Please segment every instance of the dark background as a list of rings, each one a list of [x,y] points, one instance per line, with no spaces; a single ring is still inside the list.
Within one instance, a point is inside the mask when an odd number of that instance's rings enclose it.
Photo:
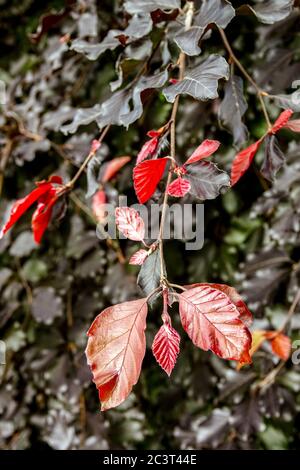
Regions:
[[[136,285],[136,268],[119,263],[116,252],[97,239],[89,201],[85,199],[86,182],[84,176],[75,190],[76,199],[69,199],[64,219],[53,223],[40,246],[33,244],[28,214],[0,242],[0,339],[6,341],[6,364],[0,366],[0,445],[2,449],[173,449],[177,448],[238,449],[299,449],[300,368],[289,361],[262,393],[253,393],[253,388],[279,363],[267,346],[255,355],[254,365],[237,372],[234,365],[192,346],[175,318],[174,322],[182,337],[180,356],[170,380],[155,362],[150,349],[152,339],[160,323],[159,307],[148,315],[147,340],[148,347],[140,379],[127,401],[114,410],[100,414],[97,390],[92,383],[84,354],[87,330],[96,314],[105,307],[139,295]],[[99,34],[102,38],[108,29],[125,24],[116,1],[78,1],[38,40],[30,35],[37,31],[41,16],[52,9],[60,12],[67,8],[65,2],[11,1],[0,0],[0,79],[6,82],[10,102],[0,115],[1,162],[9,145],[9,158],[3,169],[4,181],[0,205],[1,220],[12,201],[27,194],[33,187],[33,181],[42,180],[55,171],[68,179],[82,162],[97,131],[96,125],[83,126],[73,135],[63,136],[60,126],[74,115],[74,108],[91,106],[109,96],[109,82],[116,79],[114,66],[118,52],[107,52],[93,63],[80,55],[60,48],[59,38],[65,34],[76,36],[81,13],[90,8],[97,10]],[[245,295],[256,318],[254,328],[278,329],[283,322],[299,284],[299,178],[299,137],[284,130],[278,138],[287,158],[287,165],[271,190],[261,181],[254,166],[235,188],[222,196],[205,204],[205,247],[198,252],[186,252],[183,243],[176,241],[165,244],[169,278],[175,283],[211,282],[218,281],[232,285]],[[275,94],[291,92],[291,82],[300,77],[299,9],[287,19],[270,26],[261,24],[252,16],[236,17],[228,28],[228,34],[240,59],[263,88]],[[234,154],[231,136],[219,127],[216,114],[219,102],[199,103],[183,98],[180,106],[177,135],[179,157],[185,158],[187,149],[195,148],[204,137],[219,139],[223,144],[217,160],[228,171]],[[147,130],[158,127],[168,120],[170,106],[160,94],[145,102],[143,117],[128,129],[113,126],[103,148],[109,158],[124,155],[135,156],[144,142]],[[255,95],[247,91],[248,110],[246,115],[252,142],[265,131],[265,124]],[[130,204],[135,202],[131,176],[133,164],[128,164],[107,188],[112,202],[118,193],[128,195]],[[294,341],[299,337],[300,317],[298,308],[288,333]],[[211,51],[226,55],[219,37],[214,31],[209,43]],[[127,257],[138,248],[134,243],[121,241],[121,248]],[[274,120],[280,112],[278,105],[268,102],[269,112]]]

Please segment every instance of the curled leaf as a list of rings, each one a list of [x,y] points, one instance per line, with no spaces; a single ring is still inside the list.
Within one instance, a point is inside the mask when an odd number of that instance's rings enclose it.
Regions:
[[[235,185],[243,175],[247,171],[251,164],[253,159],[255,156],[262,142],[262,138],[245,149],[239,152],[235,157],[232,164],[231,173],[231,186]]]
[[[105,211],[106,198],[106,194],[104,190],[100,190],[95,193],[95,194],[92,199],[92,210],[94,215],[98,222],[103,222],[105,219],[106,209]]]
[[[124,166],[131,160],[131,156],[123,156],[115,158],[114,159],[110,161],[103,164],[100,178],[102,183],[108,182],[110,180],[118,173],[120,169]]]
[[[220,142],[219,142],[215,140],[209,140],[207,139],[202,142],[192,154],[185,163],[185,165],[191,164],[199,161],[210,156],[214,153],[216,152],[220,145]]]
[[[157,149],[159,141],[157,136],[154,136],[143,145],[138,155],[137,156],[137,164],[141,162],[147,158],[154,155]]]
[[[291,341],[289,337],[284,334],[280,332],[266,332],[266,339],[270,340],[271,346],[273,353],[277,355],[281,360],[287,361],[290,355],[291,351]]]

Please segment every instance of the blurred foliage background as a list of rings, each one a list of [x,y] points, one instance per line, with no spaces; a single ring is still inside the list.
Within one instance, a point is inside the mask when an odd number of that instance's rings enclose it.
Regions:
[[[85,357],[86,332],[94,317],[105,307],[139,295],[136,283],[137,268],[120,263],[116,251],[97,239],[91,211],[91,201],[85,198],[86,180],[83,176],[67,204],[65,216],[52,224],[39,247],[33,243],[28,215],[0,241],[0,339],[6,342],[6,365],[0,365],[0,445],[2,449],[185,449],[294,449],[300,447],[300,368],[289,360],[274,376],[268,375],[279,363],[266,346],[256,354],[253,366],[237,371],[235,365],[194,347],[180,328],[177,315],[174,322],[182,337],[181,353],[170,380],[155,362],[150,349],[152,339],[160,323],[159,306],[148,317],[147,340],[148,347],[140,379],[127,401],[116,409],[100,414],[97,389],[92,383]],[[92,106],[109,96],[109,83],[117,78],[115,68],[117,51],[106,51],[97,61],[91,61],[69,49],[62,36],[87,34],[81,31],[95,27],[101,37],[110,29],[122,26],[118,14],[121,2],[88,0],[69,1],[0,0],[0,79],[6,83],[8,102],[0,115],[1,187],[0,217],[3,221],[14,200],[27,194],[33,187],[33,182],[47,178],[49,174],[58,173],[68,180],[86,156],[91,141],[97,133],[97,124],[82,126],[72,136],[61,133],[61,126],[73,118],[75,108]],[[205,246],[199,251],[186,253],[183,242],[175,241],[165,244],[169,279],[180,284],[217,281],[233,285],[246,297],[255,316],[254,329],[276,329],[282,325],[299,285],[300,145],[298,136],[285,131],[280,134],[280,144],[287,157],[287,164],[272,187],[260,178],[254,166],[235,188],[215,200],[205,203]],[[273,25],[261,24],[252,16],[239,16],[228,26],[228,35],[238,56],[262,87],[274,94],[290,94],[292,81],[300,77],[299,8],[287,18]],[[221,100],[204,103],[181,99],[177,130],[179,157],[183,157],[205,137],[219,139],[223,145],[218,157],[218,164],[228,171],[235,152],[230,135],[218,125],[217,111]],[[113,127],[100,151],[109,158],[124,155],[135,157],[145,139],[146,131],[166,123],[171,107],[159,93],[145,103],[143,116],[129,128]],[[249,107],[245,116],[252,141],[262,135],[266,127],[256,97],[246,87],[246,97]],[[111,201],[115,201],[119,193],[127,195],[131,204],[136,201],[132,186],[132,163],[126,166],[106,189]],[[287,332],[295,340],[299,338],[300,318],[298,307]],[[210,39],[209,50],[226,55],[218,34],[214,31]],[[133,242],[121,241],[121,248],[127,259],[137,248]],[[56,20],[41,28],[41,16],[56,11]],[[270,101],[267,106],[273,119],[280,111],[278,104]],[[266,387],[259,386],[268,376]],[[244,2],[232,2],[236,7]]]

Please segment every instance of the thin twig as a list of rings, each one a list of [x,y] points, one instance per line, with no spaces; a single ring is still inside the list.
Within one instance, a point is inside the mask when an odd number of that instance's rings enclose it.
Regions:
[[[280,361],[278,365],[267,374],[262,380],[255,384],[251,391],[251,394],[254,395],[257,393],[263,393],[274,383],[277,376],[286,363],[284,360]]]
[[[252,77],[249,74],[241,63],[238,59],[233,51],[231,46],[223,29],[219,27],[217,27],[225,47],[230,55],[230,59],[234,62],[246,78],[251,84],[255,89],[260,102],[265,119],[269,130],[273,127],[272,126],[264,101],[263,96],[269,96],[264,90],[262,90]]]
[[[300,290],[299,288],[294,298],[289,310],[286,318],[282,326],[279,330],[280,334],[281,333],[285,330],[289,323],[292,317],[295,312],[297,306],[300,300]]]
[[[168,188],[170,184],[175,164],[176,150],[176,118],[178,110],[179,102],[179,95],[177,95],[174,102],[171,115],[170,122],[170,148],[171,162],[168,173],[165,190],[162,206],[162,213],[160,223],[159,236],[158,240],[159,242],[160,264],[161,282],[164,282],[165,278],[164,271],[164,263],[163,242],[164,228],[167,211],[168,193]],[[186,21],[185,25],[186,31],[191,25],[193,16],[194,6],[193,2],[188,2],[187,5]],[[179,68],[179,80],[182,80],[184,78],[185,68],[185,62],[186,56],[182,51],[179,56],[178,64]]]
[[[91,150],[78,170],[74,176],[64,187],[68,190],[74,189],[73,188],[76,182],[95,155],[96,151],[95,150]],[[110,125],[107,125],[103,130],[97,140],[99,144],[101,144],[110,128]]]
[[[4,179],[5,169],[12,151],[13,143],[12,139],[8,139],[2,151],[1,159],[0,164],[0,197],[2,194]]]

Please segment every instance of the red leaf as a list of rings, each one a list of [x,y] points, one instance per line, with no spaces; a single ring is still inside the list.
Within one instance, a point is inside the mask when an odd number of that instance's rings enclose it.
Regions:
[[[150,156],[154,155],[157,149],[159,141],[157,137],[155,135],[153,138],[145,142],[145,143],[141,149],[137,157],[137,164],[138,164]],[[149,132],[153,132],[155,131],[151,131]]]
[[[156,137],[160,137],[165,131],[169,126],[168,124],[164,126],[163,126],[157,130],[151,130],[147,132],[147,136],[152,137],[150,138]]]
[[[266,332],[266,338],[270,340],[273,353],[277,355],[280,358],[285,361],[287,361],[290,355],[291,351],[291,342],[290,338],[282,333],[274,332]]]
[[[146,250],[142,249],[140,249],[132,255],[129,261],[129,264],[134,265],[142,265],[147,257],[148,256],[148,252]]]
[[[105,220],[106,210],[105,206],[106,202],[106,194],[104,190],[100,190],[95,193],[95,194],[92,199],[92,210],[94,215],[98,222],[102,222]]]
[[[195,284],[184,286],[187,289],[198,287],[211,287],[219,290],[223,292],[228,296],[231,301],[237,308],[240,314],[240,319],[248,328],[252,324],[253,318],[251,313],[244,301],[235,288],[232,287],[225,284],[209,283],[198,283]]]
[[[300,132],[300,119],[295,119],[297,120],[289,120],[283,127],[288,129],[294,132]]]
[[[23,198],[16,201],[13,205],[11,211],[10,216],[8,220],[5,224],[0,233],[0,238],[4,237],[3,236],[35,202],[43,195],[51,189],[52,185],[50,182],[40,182],[37,188],[33,190],[33,191]]]
[[[99,391],[99,395],[101,402],[101,410],[103,411],[117,406],[125,400],[138,380],[146,347],[145,334],[147,307],[147,298],[119,304],[106,309],[98,315],[92,324],[88,332],[89,337],[86,352],[88,363],[91,368],[93,375],[93,379]]]
[[[119,231],[120,231],[128,238],[135,241],[143,241],[145,234],[145,228],[143,219],[140,217],[139,213],[135,209],[127,207],[117,207],[115,210],[116,223],[118,227]]]
[[[155,358],[158,363],[166,373],[170,376],[173,369],[175,365],[179,351],[180,337],[176,330],[172,327],[170,321],[165,321],[155,336],[152,346],[152,351]]]
[[[237,154],[234,159],[231,170],[231,186],[235,185],[239,179],[240,179],[250,166],[253,159],[259,147],[262,142],[262,138]]]
[[[35,242],[40,243],[43,235],[49,224],[51,218],[53,207],[57,200],[57,196],[56,195],[57,191],[53,186],[48,192],[40,197],[38,201],[38,205],[32,217],[31,225],[34,238]]]
[[[227,295],[223,292],[210,286],[201,286],[187,290],[179,295],[179,310],[183,327],[192,340],[195,345],[205,350],[210,350],[222,358],[251,363],[251,359],[249,352],[251,345],[251,334],[240,318],[240,312]]]
[[[158,184],[162,177],[167,163],[169,159],[167,158],[162,158],[155,160],[149,160],[142,162],[135,167],[133,171],[134,188],[138,199],[140,203],[145,203],[152,196],[155,191]]]
[[[286,126],[286,125],[288,122],[293,113],[294,112],[290,109],[286,109],[288,110],[283,111],[277,119],[271,129],[269,133],[274,134],[279,131],[282,127]]]
[[[56,175],[51,175],[48,181],[48,182],[53,183],[58,185],[62,185],[63,184],[63,180],[60,176]],[[38,182],[35,184],[39,185],[44,182]],[[45,182],[47,182],[46,180]]]
[[[209,140],[207,139],[202,142],[192,154],[189,158],[185,163],[185,165],[191,164],[208,157],[215,153],[218,148],[219,148],[220,144],[221,143],[215,140]]]
[[[190,182],[182,177],[179,177],[173,181],[168,187],[167,191],[170,196],[178,197],[182,197],[188,193],[191,187]]]
[[[110,180],[118,173],[121,168],[131,160],[131,157],[127,156],[122,156],[120,157],[114,158],[114,159],[110,161],[105,163],[102,170],[101,179],[102,183],[108,182]]]

